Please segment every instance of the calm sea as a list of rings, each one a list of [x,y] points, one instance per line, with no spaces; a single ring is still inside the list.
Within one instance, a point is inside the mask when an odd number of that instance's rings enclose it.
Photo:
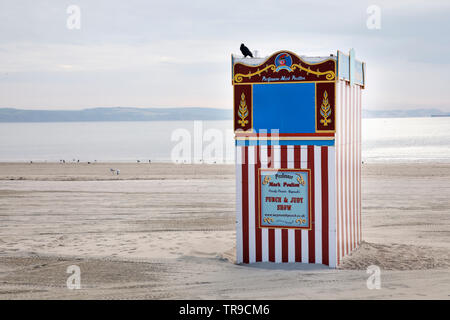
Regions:
[[[171,161],[174,155],[200,159],[202,154],[198,150],[205,152],[203,161],[213,162],[223,158],[227,162],[233,162],[233,138],[231,121],[205,121],[201,122],[187,121],[172,121],[168,122],[103,122],[53,123],[0,123],[0,161],[61,161],[97,161],[101,162],[112,161],[128,162]],[[409,118],[363,119],[363,160],[367,162],[400,162],[429,161],[450,162],[450,117],[440,118]],[[203,141],[203,147],[199,146],[199,142]]]

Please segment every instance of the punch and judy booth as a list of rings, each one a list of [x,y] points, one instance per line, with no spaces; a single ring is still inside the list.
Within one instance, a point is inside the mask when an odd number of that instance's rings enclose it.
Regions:
[[[342,258],[358,246],[361,241],[361,94],[364,85],[365,64],[354,59],[354,53],[352,49],[348,55],[341,52],[325,57],[303,57],[288,51],[280,51],[266,58],[239,58],[232,56],[232,81],[234,89],[234,122],[236,151],[237,203],[236,239],[237,263],[272,262],[322,264],[337,268]]]

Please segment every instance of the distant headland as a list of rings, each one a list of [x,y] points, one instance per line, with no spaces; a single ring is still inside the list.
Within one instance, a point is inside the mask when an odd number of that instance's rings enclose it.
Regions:
[[[151,121],[204,120],[228,120],[232,119],[232,109],[226,109],[192,107],[180,108],[144,108],[122,107],[103,107],[101,108],[96,108],[77,110],[30,110],[10,108],[0,108],[0,122],[89,122],[112,121]]]
[[[434,108],[428,109],[409,109],[401,110],[397,109],[393,110],[363,110],[362,114],[363,118],[405,118],[428,117],[443,117],[450,116],[450,112],[444,112],[438,109]]]
[[[0,108],[0,122],[81,122],[136,121],[178,121],[209,120],[232,120],[233,114],[231,109],[193,107],[147,108],[123,107],[100,107],[78,110],[34,110],[10,108]],[[450,112],[444,112],[438,109],[389,110],[374,110],[364,109],[362,114],[364,118],[394,118],[417,117],[446,117],[450,116]]]

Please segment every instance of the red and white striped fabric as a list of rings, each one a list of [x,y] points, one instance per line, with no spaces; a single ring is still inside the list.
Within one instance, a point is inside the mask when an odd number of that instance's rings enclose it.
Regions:
[[[298,262],[323,264],[336,267],[335,174],[335,148],[326,146],[302,146],[298,145],[278,146],[237,146],[236,158],[237,190],[237,263],[268,262]],[[257,176],[258,168],[282,168],[311,169],[312,203],[312,230],[275,229],[257,228],[258,213],[256,209],[257,197]]]
[[[335,146],[301,145],[274,145],[236,146],[236,251],[237,263],[272,262],[295,262],[321,264],[337,267],[344,256],[357,247],[361,240],[361,89],[359,85],[350,86],[346,81],[336,81],[336,123]],[[307,168],[311,170],[312,204],[312,230],[301,230],[274,228],[258,228],[257,195],[257,176],[259,168],[284,168],[303,169]]]
[[[338,265],[343,257],[358,246],[362,239],[361,204],[361,92],[362,88],[358,85],[351,86],[348,82],[341,80],[336,82],[337,125],[335,138],[336,154],[336,198],[337,202],[336,206],[337,210],[337,249]]]

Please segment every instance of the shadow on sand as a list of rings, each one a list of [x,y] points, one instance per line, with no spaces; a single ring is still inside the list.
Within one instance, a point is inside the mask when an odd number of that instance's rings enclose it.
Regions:
[[[257,263],[245,264],[237,264],[241,267],[250,268],[268,270],[286,270],[307,271],[331,270],[334,270],[325,265],[319,264],[294,263],[284,263],[262,262],[255,262]]]

